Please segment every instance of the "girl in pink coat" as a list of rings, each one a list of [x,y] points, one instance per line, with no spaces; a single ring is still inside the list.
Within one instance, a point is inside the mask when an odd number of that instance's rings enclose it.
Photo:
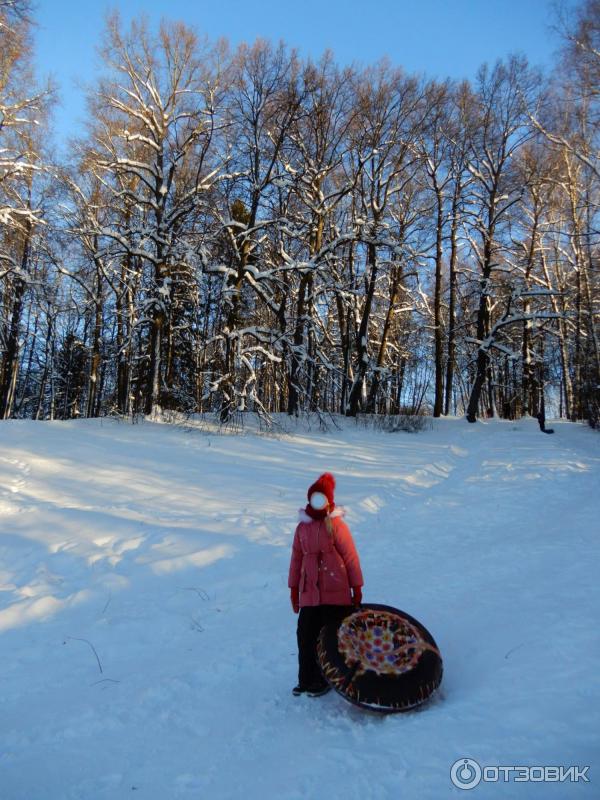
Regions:
[[[343,511],[334,506],[335,478],[329,473],[324,473],[307,489],[308,504],[300,513],[300,521],[296,529],[293,544],[288,583],[294,612],[299,614],[297,630],[299,669],[298,685],[294,687],[293,694],[297,696],[305,692],[312,697],[326,693],[329,688],[319,670],[316,654],[317,639],[323,625],[341,620],[355,606],[361,604],[363,579],[358,555],[349,528],[343,520]]]

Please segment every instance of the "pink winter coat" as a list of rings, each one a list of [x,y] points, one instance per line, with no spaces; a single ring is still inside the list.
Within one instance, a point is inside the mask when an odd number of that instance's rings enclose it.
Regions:
[[[297,527],[294,537],[288,582],[289,588],[299,588],[299,607],[322,605],[351,605],[351,587],[363,586],[363,578],[357,552],[349,529],[342,517],[343,512],[336,508],[324,521],[312,520],[304,511],[300,511],[300,522]]]

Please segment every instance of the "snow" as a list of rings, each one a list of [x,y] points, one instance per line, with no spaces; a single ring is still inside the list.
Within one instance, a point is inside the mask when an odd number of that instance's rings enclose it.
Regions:
[[[0,426],[0,698],[0,797],[4,800],[99,800],[128,797],[162,800],[194,799],[373,800],[471,796],[450,784],[450,767],[458,758],[474,758],[482,765],[590,765],[589,783],[481,783],[471,795],[478,798],[598,798],[600,709],[599,581],[600,437],[582,425],[553,421],[554,436],[540,434],[537,421],[468,423],[441,419],[421,434],[383,433],[344,420],[327,433],[299,428],[291,435],[221,435],[205,427],[89,421],[55,422],[7,421]],[[444,657],[445,677],[437,697],[417,711],[384,717],[352,707],[333,693],[319,699],[290,695],[296,678],[295,618],[289,606],[287,571],[296,516],[310,482],[324,469],[337,475],[336,501],[345,506],[365,572],[364,601],[394,604],[420,619],[434,635]]]

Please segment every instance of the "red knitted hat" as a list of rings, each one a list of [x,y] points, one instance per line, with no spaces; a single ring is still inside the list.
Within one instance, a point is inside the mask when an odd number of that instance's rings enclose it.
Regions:
[[[328,472],[321,475],[308,489],[307,496],[309,503],[313,493],[319,492],[326,496],[329,504],[330,510],[335,506],[334,497],[334,492],[336,484],[334,476]]]

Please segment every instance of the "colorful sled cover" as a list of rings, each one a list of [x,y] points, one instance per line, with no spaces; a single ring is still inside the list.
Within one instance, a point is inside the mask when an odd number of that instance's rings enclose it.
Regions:
[[[407,613],[387,605],[366,604],[349,613],[340,623],[324,626],[320,634],[318,645],[318,658],[323,675],[330,685],[346,699],[359,706],[384,713],[405,711],[418,706],[430,697],[440,685],[443,669],[441,655],[433,638],[424,626]]]

